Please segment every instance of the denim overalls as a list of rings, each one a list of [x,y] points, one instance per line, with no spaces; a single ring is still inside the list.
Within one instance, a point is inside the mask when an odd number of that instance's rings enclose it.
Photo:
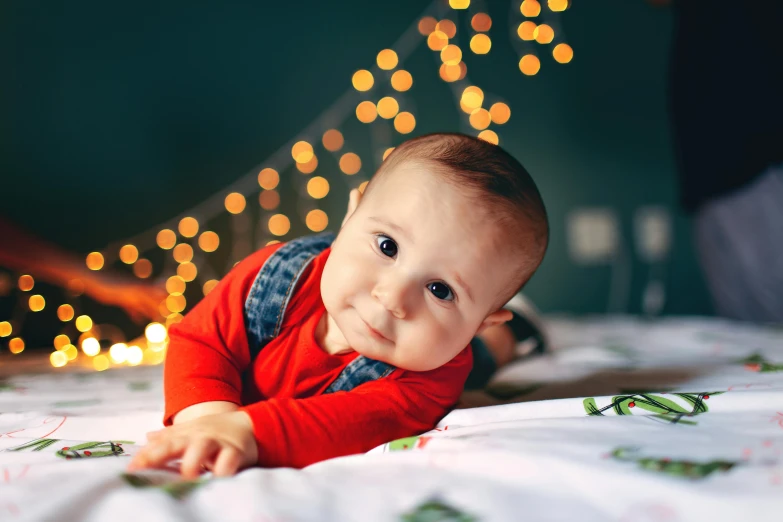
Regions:
[[[316,256],[331,245],[335,237],[331,232],[317,235],[301,237],[288,242],[269,257],[260,270],[253,283],[244,307],[244,316],[250,352],[250,361],[254,360],[265,345],[279,334],[285,313],[294,289],[308,265]],[[324,393],[331,393],[339,391],[349,391],[364,383],[385,377],[395,370],[394,366],[384,362],[371,359],[360,355],[350,363]],[[488,381],[495,369],[495,364],[485,345],[477,337],[471,341],[474,357],[474,365],[468,380],[475,387],[482,387]]]

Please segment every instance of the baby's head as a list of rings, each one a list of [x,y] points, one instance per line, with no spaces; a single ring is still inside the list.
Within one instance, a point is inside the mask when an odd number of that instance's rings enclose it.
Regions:
[[[321,293],[327,312],[349,345],[360,354],[409,370],[428,371],[449,362],[482,329],[508,320],[512,315],[501,307],[527,282],[543,260],[548,240],[548,222],[543,202],[533,180],[521,164],[500,147],[467,135],[438,133],[408,140],[399,146],[388,156],[369,184],[359,205],[348,217],[335,240],[321,280]]]

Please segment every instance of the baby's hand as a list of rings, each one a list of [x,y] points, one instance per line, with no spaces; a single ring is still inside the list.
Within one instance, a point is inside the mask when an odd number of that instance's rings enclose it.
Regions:
[[[212,470],[215,476],[231,476],[239,470],[253,465],[258,461],[257,447],[254,436],[252,421],[245,412],[237,411],[206,416],[159,430],[147,434],[148,444],[133,457],[129,465],[128,470],[164,467],[170,460],[182,458],[180,471],[184,478],[196,478],[203,470]]]

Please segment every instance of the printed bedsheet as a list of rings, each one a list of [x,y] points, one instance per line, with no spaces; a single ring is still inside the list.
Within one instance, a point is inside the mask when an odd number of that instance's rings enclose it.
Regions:
[[[17,361],[0,358],[0,521],[25,520],[197,520],[274,522],[308,520],[367,521],[477,521],[560,520],[641,522],[783,520],[783,330],[749,326],[712,319],[679,318],[650,321],[625,317],[576,319],[551,317],[547,319],[555,350],[546,357],[514,364],[501,371],[488,393],[465,394],[462,408],[451,412],[431,433],[391,442],[364,454],[323,462],[304,469],[251,469],[229,479],[202,478],[186,482],[167,470],[126,474],[127,459],[143,444],[145,432],[160,427],[162,407],[162,368],[144,366],[88,373],[54,370],[19,374]]]

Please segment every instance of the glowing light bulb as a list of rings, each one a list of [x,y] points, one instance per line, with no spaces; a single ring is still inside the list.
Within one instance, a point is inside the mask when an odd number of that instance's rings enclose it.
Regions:
[[[86,264],[90,270],[97,271],[104,267],[104,258],[102,254],[98,252],[92,252],[86,256]]]
[[[258,177],[258,183],[260,187],[266,190],[270,190],[274,189],[278,186],[280,178],[278,173],[275,169],[269,168],[264,168],[259,172]]]
[[[150,343],[161,343],[165,341],[167,336],[167,332],[166,328],[162,324],[155,322],[148,324],[145,330],[145,336]]]
[[[339,130],[333,129],[328,129],[324,134],[322,138],[322,142],[324,147],[331,152],[335,152],[340,150],[344,144],[344,138],[342,134]],[[403,71],[398,71],[393,74],[397,75],[396,74]],[[273,187],[262,187],[265,188],[275,188]]]
[[[413,82],[412,75],[408,71],[404,70],[398,70],[392,75],[391,80],[391,84],[393,88],[397,91],[402,92],[409,90],[412,86]]]
[[[139,255],[138,249],[134,245],[128,244],[120,248],[119,255],[121,261],[126,264],[132,264],[138,259]]]

